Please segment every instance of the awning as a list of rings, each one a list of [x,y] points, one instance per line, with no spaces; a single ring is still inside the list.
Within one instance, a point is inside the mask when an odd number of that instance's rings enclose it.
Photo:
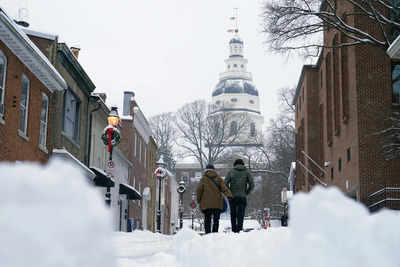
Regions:
[[[95,173],[91,170],[85,165],[76,158],[69,152],[65,149],[53,149],[52,158],[58,158],[64,160],[66,160],[70,162],[80,170],[81,170],[84,175],[92,182],[95,176]]]
[[[142,197],[140,193],[134,188],[131,186],[127,184],[121,183],[119,186],[119,194],[126,194],[128,200],[140,200]]]
[[[96,167],[91,167],[90,169],[94,172],[96,176],[95,177],[93,180],[93,181],[96,186],[105,187],[114,187],[116,182],[103,171],[100,169]]]

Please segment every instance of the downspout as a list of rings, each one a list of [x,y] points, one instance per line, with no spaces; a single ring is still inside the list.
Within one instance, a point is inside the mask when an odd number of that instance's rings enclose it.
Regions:
[[[86,141],[85,162],[87,167],[91,167],[89,166],[90,162],[91,142],[91,138],[92,122],[93,112],[94,112],[100,109],[101,105],[99,100],[96,101],[97,106],[92,110],[89,112],[88,117],[88,121],[86,139],[87,143]],[[90,95],[89,97],[89,107],[90,105]]]

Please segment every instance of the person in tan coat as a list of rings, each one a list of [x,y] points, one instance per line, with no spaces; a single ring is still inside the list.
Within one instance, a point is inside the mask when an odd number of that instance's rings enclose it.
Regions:
[[[205,233],[207,234],[211,232],[211,218],[213,222],[212,228],[212,232],[218,232],[220,214],[223,208],[223,199],[222,192],[228,199],[232,199],[232,194],[225,184],[223,180],[217,173],[213,165],[208,163],[204,174],[196,188],[197,200],[200,206],[201,211],[204,213],[204,221]]]

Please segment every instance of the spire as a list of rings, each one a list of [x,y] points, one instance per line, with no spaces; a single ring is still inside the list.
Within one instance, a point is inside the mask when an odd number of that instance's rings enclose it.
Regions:
[[[229,43],[230,47],[230,57],[243,57],[243,41],[239,36],[238,16],[238,8],[234,8],[234,15],[229,19],[233,21],[233,26],[227,31],[233,33],[233,37],[231,38]]]
[[[232,27],[228,29],[228,32],[233,33],[234,37],[238,37],[239,30],[238,23],[238,8],[234,8],[233,15],[233,16],[229,19],[233,21],[233,23]]]

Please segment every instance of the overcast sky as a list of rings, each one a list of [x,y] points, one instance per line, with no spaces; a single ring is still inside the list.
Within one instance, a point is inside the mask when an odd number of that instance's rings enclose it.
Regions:
[[[79,46],[81,50],[79,60],[96,86],[95,92],[107,92],[107,104],[117,105],[122,113],[123,91],[133,91],[140,106],[147,117],[170,111],[175,111],[184,104],[199,99],[211,100],[211,93],[218,81],[219,75],[225,68],[224,61],[228,56],[228,43],[232,35],[226,31],[232,26],[229,18],[233,13],[233,8],[239,8],[239,23],[240,35],[243,39],[245,56],[249,60],[248,69],[253,75],[254,82],[259,91],[262,110],[266,122],[277,113],[277,90],[282,87],[296,86],[303,62],[298,58],[289,58],[269,53],[264,42],[265,38],[261,33],[261,12],[262,0],[203,0],[199,1],[183,0],[75,0],[63,1],[59,0],[0,0],[0,5],[14,18],[18,16],[18,8],[28,8],[27,20],[30,24],[30,29],[57,35],[70,46]]]

